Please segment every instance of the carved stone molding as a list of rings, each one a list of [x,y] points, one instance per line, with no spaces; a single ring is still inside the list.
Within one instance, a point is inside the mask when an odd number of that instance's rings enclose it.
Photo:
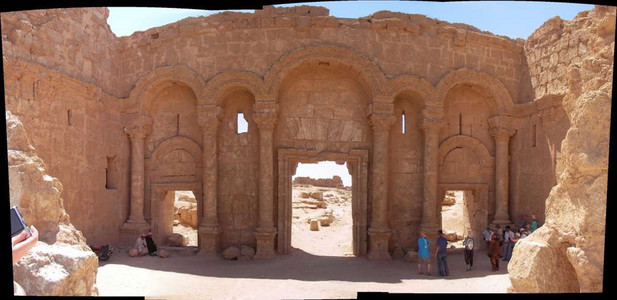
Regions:
[[[369,115],[369,123],[372,127],[374,131],[379,131],[383,132],[385,131],[387,132],[391,126],[395,123],[396,119],[396,117],[392,114],[373,114]]]
[[[204,132],[212,134],[216,134],[222,118],[223,110],[220,106],[214,105],[197,105],[197,111],[198,119],[197,117],[198,124]]]
[[[149,124],[138,124],[140,125],[135,125],[129,126],[124,128],[124,132],[132,139],[145,139],[146,136],[151,132],[152,126]]]
[[[512,117],[506,116],[496,116],[488,119],[489,127],[489,134],[494,137],[498,140],[503,139],[508,139],[515,134],[516,130],[514,129]]]
[[[509,139],[511,136],[515,134],[516,130],[512,129],[513,128],[501,127],[493,127],[489,129],[489,134],[494,137],[497,140]]]

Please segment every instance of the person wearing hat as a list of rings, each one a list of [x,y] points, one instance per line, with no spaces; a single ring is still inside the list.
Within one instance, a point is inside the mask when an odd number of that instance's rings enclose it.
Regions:
[[[431,244],[427,238],[426,232],[422,231],[419,238],[417,242],[418,246],[418,273],[423,275],[422,268],[422,264],[426,264],[426,274],[431,276],[431,263],[429,247]]]
[[[490,237],[489,240],[489,247],[487,251],[487,253],[490,259],[491,263],[492,271],[498,271],[499,269],[499,265],[500,247],[499,243],[500,243],[498,236],[496,232],[492,232]]]

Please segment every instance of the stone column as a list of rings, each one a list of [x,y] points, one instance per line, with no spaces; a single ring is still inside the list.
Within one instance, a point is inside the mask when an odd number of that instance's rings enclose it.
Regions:
[[[515,132],[511,125],[511,120],[507,117],[499,116],[489,119],[489,124],[490,128],[489,132],[495,139],[495,154],[496,158],[495,171],[495,214],[493,224],[507,225],[512,223],[509,214],[508,204],[509,184],[509,142],[510,138]]]
[[[421,127],[424,133],[424,158],[423,181],[423,207],[421,224],[420,229],[426,232],[429,239],[434,240],[437,236],[437,230],[441,228],[439,221],[437,209],[438,205],[438,172],[439,164],[438,160],[439,154],[439,133],[443,124],[441,116],[438,111],[434,113],[439,115],[430,117],[431,111],[426,109],[423,111],[424,117]]]
[[[144,217],[144,199],[145,177],[145,137],[151,130],[151,120],[144,118],[140,118],[124,128],[124,132],[129,136],[131,147],[131,170],[130,181],[131,185],[130,196],[130,212],[128,220],[123,224],[122,229],[136,231],[143,233],[148,230],[149,226]]]
[[[255,103],[253,119],[257,125],[259,130],[259,189],[258,222],[257,227],[254,232],[257,244],[254,259],[270,259],[275,256],[274,241],[278,230],[274,227],[274,161],[273,157],[274,155],[273,134],[277,119],[277,104],[273,101]]]
[[[389,132],[390,126],[394,124],[396,117],[394,116],[392,106],[384,103],[373,103],[371,109],[372,111],[369,117],[369,123],[373,129],[372,181],[372,209],[371,214],[372,220],[368,231],[369,239],[369,245],[368,258],[372,260],[392,260],[388,252],[388,244],[391,233],[387,222],[388,206],[388,193],[389,139]]]
[[[218,160],[217,149],[217,134],[222,114],[222,110],[219,106],[213,105],[200,105],[198,108],[198,123],[202,130],[202,158],[203,162],[202,177],[202,218],[198,229],[198,233],[200,238],[199,253],[205,255],[214,256],[218,253],[221,233],[218,220],[217,209]]]

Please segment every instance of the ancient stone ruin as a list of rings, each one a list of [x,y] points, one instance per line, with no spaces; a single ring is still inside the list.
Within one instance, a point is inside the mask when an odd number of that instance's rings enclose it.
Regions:
[[[39,241],[13,268],[13,276],[15,281],[27,295],[76,296],[95,296],[99,293],[95,283],[99,260],[86,243],[86,239],[71,223],[68,215],[64,209],[61,194],[63,186],[56,178],[49,175],[46,165],[36,153],[36,149],[32,147],[25,129],[17,117],[6,111],[7,141],[10,183],[10,206],[18,206],[27,224],[34,224],[39,233]]]
[[[352,178],[353,254],[375,260],[388,260],[403,255],[399,249],[412,249],[421,230],[427,231],[431,239],[442,225],[442,203],[447,191],[463,191],[475,217],[470,226],[476,241],[486,226],[513,224],[515,216],[536,214],[542,227],[516,247],[510,269],[513,291],[601,291],[608,149],[616,8],[600,6],[578,15],[571,23],[552,18],[526,40],[497,36],[465,24],[453,24],[421,16],[383,11],[357,19],[335,18],[323,7],[301,6],[289,8],[265,7],[252,13],[225,12],[207,17],[190,18],[118,39],[107,26],[107,8],[77,8],[8,12],[1,15],[6,108],[20,118],[48,172],[62,181],[64,206],[73,223],[91,243],[132,243],[137,234],[151,230],[158,244],[172,233],[174,206],[169,191],[192,191],[196,197],[199,254],[222,255],[224,249],[248,247],[256,250],[252,259],[267,259],[290,253],[292,182],[298,164],[331,161],[346,165]],[[249,123],[247,132],[238,131],[238,118]],[[551,287],[555,280],[564,286]]]

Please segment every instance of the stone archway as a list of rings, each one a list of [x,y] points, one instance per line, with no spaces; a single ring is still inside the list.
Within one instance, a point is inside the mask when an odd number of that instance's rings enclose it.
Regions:
[[[346,153],[331,153],[325,152],[319,153],[315,151],[290,149],[278,149],[278,187],[277,224],[278,233],[276,250],[280,254],[289,254],[291,246],[292,194],[291,178],[295,173],[298,163],[314,163],[325,160],[334,161],[339,164],[346,162],[352,178],[352,186],[353,254],[357,256],[363,256],[367,254],[368,220],[368,150],[353,149]]]
[[[150,196],[151,217],[150,224],[153,235],[157,244],[161,244],[165,238],[173,233],[174,200],[173,191],[192,191],[195,196],[197,204],[197,221],[200,222],[202,217],[201,210],[202,204],[202,199],[201,194],[202,190],[201,181],[193,182],[173,182],[151,183]],[[201,248],[201,241],[198,235],[198,247]]]

